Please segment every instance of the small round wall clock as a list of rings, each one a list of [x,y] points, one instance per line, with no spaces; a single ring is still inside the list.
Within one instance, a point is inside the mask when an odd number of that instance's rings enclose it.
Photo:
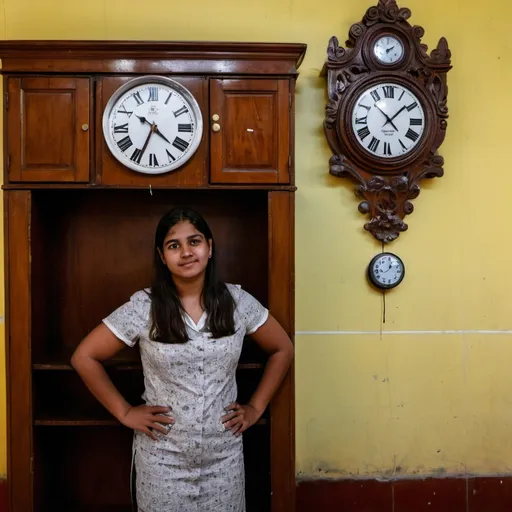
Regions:
[[[107,103],[103,116],[103,132],[105,140],[112,154],[120,163],[137,172],[148,174],[160,174],[172,171],[182,166],[193,156],[201,141],[203,128],[202,116],[199,105],[189,90],[177,82],[168,78],[159,76],[145,76],[128,81],[116,91]]]
[[[393,288],[399,285],[405,277],[405,267],[403,261],[396,255],[388,252],[379,254],[372,259],[368,267],[368,277],[371,283],[376,287],[384,290]]]
[[[373,54],[378,61],[383,64],[395,64],[400,61],[401,61],[405,54],[404,50],[404,46],[400,39],[392,35],[383,35],[376,40],[373,47]]]

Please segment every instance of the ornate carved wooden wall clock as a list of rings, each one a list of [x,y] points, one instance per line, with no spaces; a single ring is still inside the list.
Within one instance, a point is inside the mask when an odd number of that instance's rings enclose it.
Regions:
[[[419,182],[422,178],[442,177],[444,160],[437,152],[445,137],[448,116],[447,99],[447,73],[451,68],[451,53],[445,38],[441,38],[436,49],[428,54],[426,45],[420,43],[425,29],[408,23],[412,11],[406,8],[399,8],[395,0],[379,0],[378,5],[368,9],[362,21],[353,25],[350,30],[346,48],[340,46],[336,37],[330,39],[328,47],[328,59],[324,68],[326,72],[329,98],[324,125],[326,137],[334,154],[330,160],[330,173],[335,176],[354,179],[357,183],[356,195],[363,200],[359,205],[360,212],[370,214],[370,220],[364,227],[379,240],[390,243],[408,228],[403,219],[415,209],[410,201],[420,194]]]

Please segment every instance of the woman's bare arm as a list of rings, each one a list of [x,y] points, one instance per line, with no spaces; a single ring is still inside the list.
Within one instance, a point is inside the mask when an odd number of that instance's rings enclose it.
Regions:
[[[159,406],[144,406],[132,407],[124,398],[114,385],[101,362],[113,357],[127,345],[120,340],[102,323],[95,328],[79,345],[72,356],[71,363],[91,392],[106,409],[123,424],[129,427],[142,432],[156,440],[156,437],[149,428],[158,430],[165,434],[167,430],[159,423],[168,424],[174,423],[174,418],[161,415],[169,411],[169,407]]]
[[[255,391],[247,405],[241,405],[237,403],[229,404],[226,410],[231,412],[221,418],[226,429],[230,428],[234,434],[239,435],[252,425],[260,418],[285,376],[293,358],[294,352],[294,347],[289,337],[281,326],[270,314],[265,323],[254,332],[251,336],[265,352],[269,354],[263,375]]]

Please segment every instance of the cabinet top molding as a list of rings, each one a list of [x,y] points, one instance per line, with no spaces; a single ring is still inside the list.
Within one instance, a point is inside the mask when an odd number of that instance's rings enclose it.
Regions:
[[[213,42],[181,41],[113,41],[23,40],[0,41],[0,59],[2,59],[2,73],[23,72],[68,73],[124,73],[223,74],[258,74],[297,75],[308,45],[300,43]]]

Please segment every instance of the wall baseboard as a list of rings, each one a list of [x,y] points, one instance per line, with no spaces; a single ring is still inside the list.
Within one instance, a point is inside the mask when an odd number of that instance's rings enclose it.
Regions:
[[[297,512],[506,512],[512,512],[512,474],[502,476],[459,476],[455,477],[397,479],[388,481],[343,479],[339,480],[302,480],[298,482],[297,493]]]
[[[505,476],[422,478],[415,478],[389,481],[345,479],[341,480],[302,480],[298,482],[297,493],[297,512],[512,512],[512,475]],[[7,479],[0,479],[0,512],[7,512]]]

